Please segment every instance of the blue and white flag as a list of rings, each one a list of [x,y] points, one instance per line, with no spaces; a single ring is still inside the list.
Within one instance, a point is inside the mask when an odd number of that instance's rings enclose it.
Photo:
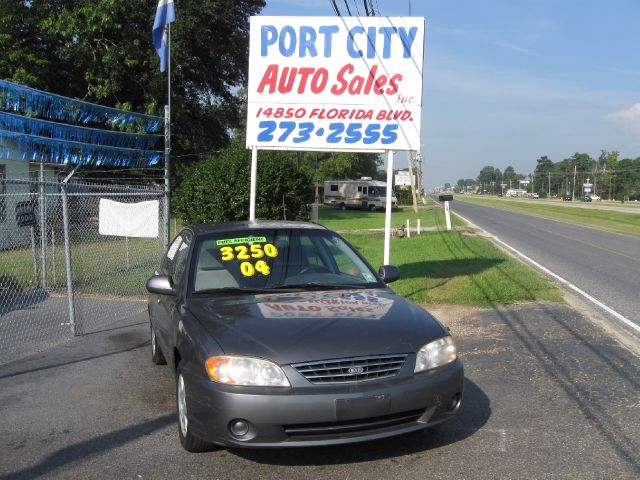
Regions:
[[[153,27],[152,32],[152,37],[154,46],[160,58],[160,71],[164,72],[168,62],[168,25],[175,21],[174,0],[159,0]]]

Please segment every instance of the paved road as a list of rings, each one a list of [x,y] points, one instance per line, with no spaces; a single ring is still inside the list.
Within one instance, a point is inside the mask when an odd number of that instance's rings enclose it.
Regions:
[[[498,197],[490,196],[486,197],[480,196],[473,196],[474,200],[481,201],[487,199],[507,202],[529,204],[533,203],[538,204],[551,205],[560,208],[589,208],[591,209],[617,211],[623,213],[640,214],[640,203],[636,202],[628,202],[624,204],[618,202],[596,201],[587,203],[579,201],[580,197],[576,197],[577,201],[567,202],[555,200],[537,199],[533,200],[531,199],[512,197]],[[456,199],[459,199],[460,195],[456,195]]]
[[[459,214],[518,250],[575,285],[636,324],[640,326],[640,239],[628,236],[568,224],[460,201],[455,201],[450,204],[452,211]]]
[[[223,449],[201,454],[187,454],[179,445],[175,415],[174,378],[170,367],[151,365],[146,314],[138,314],[97,333],[77,338],[52,350],[0,367],[0,479],[173,479],[177,478],[326,479],[530,479],[555,478],[635,480],[640,477],[640,379],[640,359],[621,347],[597,327],[571,309],[561,305],[535,304],[516,308],[484,310],[442,308],[436,315],[449,327],[456,338],[465,366],[465,400],[457,418],[427,431],[388,440],[341,447],[282,450],[251,450]]]

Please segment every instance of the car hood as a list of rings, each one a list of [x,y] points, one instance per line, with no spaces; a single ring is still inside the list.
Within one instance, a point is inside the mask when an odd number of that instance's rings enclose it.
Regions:
[[[371,289],[243,295],[235,295],[192,297],[188,300],[187,307],[228,355],[246,355],[270,359],[281,364],[347,357],[415,352],[426,343],[447,334],[444,328],[429,314],[418,306],[385,289]]]

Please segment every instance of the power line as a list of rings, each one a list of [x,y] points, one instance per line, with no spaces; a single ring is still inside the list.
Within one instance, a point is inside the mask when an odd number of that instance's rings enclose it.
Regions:
[[[356,7],[357,15],[360,16],[361,16],[358,5],[357,0],[353,0],[354,6]]]
[[[335,12],[337,16],[341,16],[340,12],[339,11],[338,7],[336,3],[336,0],[329,0],[330,4],[332,5]]]
[[[376,7],[377,15],[379,16],[381,15],[381,11],[379,7],[378,0],[376,0]]]
[[[348,6],[347,0],[344,0],[344,3],[346,7],[347,11],[350,17],[351,16],[352,16],[349,5]]]

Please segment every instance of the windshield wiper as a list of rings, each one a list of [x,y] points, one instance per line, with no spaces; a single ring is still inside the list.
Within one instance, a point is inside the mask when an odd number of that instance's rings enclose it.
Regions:
[[[266,288],[260,288],[238,287],[224,287],[220,288],[213,288],[203,289],[192,292],[195,295],[201,294],[224,293],[268,293],[272,289]]]
[[[303,288],[326,289],[361,289],[372,288],[368,285],[352,284],[341,284],[329,283],[311,282],[306,283],[301,283],[283,284],[277,285],[272,287],[272,289]]]

